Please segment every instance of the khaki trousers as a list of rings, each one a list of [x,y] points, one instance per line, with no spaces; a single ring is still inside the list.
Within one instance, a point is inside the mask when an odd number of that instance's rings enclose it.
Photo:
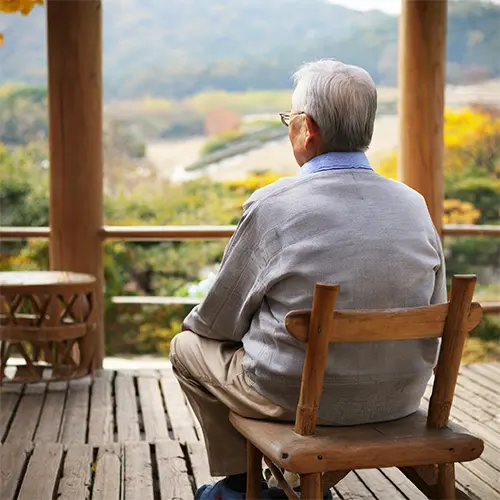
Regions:
[[[179,334],[171,341],[170,356],[174,372],[203,429],[210,468],[212,476],[225,476],[246,472],[246,441],[232,426],[229,420],[229,410],[249,418],[274,419],[293,421],[296,416],[268,400],[253,389],[253,382],[246,376],[242,366],[244,351],[242,347],[233,343],[212,340],[201,337],[188,331]]]

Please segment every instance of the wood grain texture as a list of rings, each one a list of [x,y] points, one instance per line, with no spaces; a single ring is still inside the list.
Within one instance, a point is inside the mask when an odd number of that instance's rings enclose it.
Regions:
[[[152,442],[158,439],[162,439],[169,438],[167,423],[167,417],[164,408],[158,380],[156,378],[144,377],[138,377],[138,389],[144,427],[147,441]]]
[[[122,482],[121,478],[122,472],[122,452],[121,445],[117,444],[109,444],[99,448],[97,458],[95,465],[95,475],[92,496],[92,500],[121,500],[121,490]]]
[[[376,498],[357,476],[353,473],[348,475],[335,487],[335,491],[341,495],[342,500],[372,500]],[[385,498],[389,500],[389,496]]]
[[[476,276],[453,276],[450,298],[449,309],[445,324],[433,388],[429,405],[428,426],[435,428],[441,428],[447,425],[452,404],[465,341],[468,331],[467,322],[470,310],[476,282]]]
[[[8,434],[6,438],[6,442],[20,442],[31,441],[33,439],[43,405],[44,395],[46,388],[46,384],[42,383],[38,383],[27,386],[13,420]]]
[[[447,0],[403,0],[399,32],[399,99],[400,133],[399,178],[406,184],[421,193],[424,197],[437,230],[441,235],[442,227],[444,190],[443,179],[443,157],[444,143],[443,136],[446,57]]]
[[[33,453],[28,464],[28,467],[19,493],[18,500],[52,499],[56,492],[56,487],[59,476],[60,468],[63,455],[63,448],[62,444],[48,443],[41,445],[35,446]]]
[[[124,449],[125,464],[124,475],[124,497],[128,500],[153,500],[153,488],[152,467],[149,446],[147,442],[141,442],[137,443],[126,443]]]
[[[95,375],[93,380],[92,387],[90,405],[89,425],[88,434],[88,442],[94,445],[101,445],[113,442],[113,413],[112,386],[113,372],[104,370],[99,370]]]
[[[245,438],[250,440],[277,465],[293,472],[302,473],[324,472],[334,470],[400,466],[422,465],[436,462],[441,463],[472,460],[480,456],[483,449],[483,442],[479,439],[457,430],[449,428],[439,429],[428,429],[426,425],[427,416],[425,412],[419,411],[408,417],[391,422],[349,427],[318,427],[314,436],[301,436],[294,433],[291,424],[261,421],[249,419],[231,413],[230,419],[234,426]]]
[[[90,378],[70,381],[69,385],[68,394],[64,416],[61,441],[66,444],[73,443],[85,443],[87,430],[89,400]]]
[[[50,159],[50,269],[88,273],[97,278],[95,317],[98,327],[90,333],[94,338],[93,345],[97,353],[96,366],[101,366],[104,353],[103,304],[103,251],[100,233],[103,221],[102,109],[102,21],[100,0],[68,1],[48,0],[46,5],[47,15],[47,33]]]
[[[184,499],[192,498],[193,494],[191,484],[189,480],[186,461],[182,451],[178,442],[171,440],[164,440],[156,442],[156,459],[158,471],[160,492],[160,500],[170,500],[175,498]]]
[[[195,430],[195,418],[192,413],[185,400],[184,396],[177,380],[171,370],[163,370],[160,382],[163,395],[166,404],[168,415],[174,435],[178,440],[184,443],[193,442],[197,442],[198,440]]]
[[[132,376],[123,376],[119,374],[115,380],[116,402],[116,413],[118,437],[119,442],[136,441],[140,440],[140,435],[137,403],[134,382]]]
[[[26,464],[32,452],[32,447],[31,443],[21,443],[5,443],[0,448],[0,500],[11,500],[15,498],[15,494],[22,479],[22,475]]]
[[[312,500],[321,499],[322,495],[321,478],[321,474],[318,473],[314,474],[301,474],[300,478],[301,498],[305,500]]]
[[[259,500],[261,496],[262,466],[262,460],[263,456],[260,450],[254,446],[251,442],[247,441],[247,477],[246,498],[249,500]]]
[[[68,382],[52,382],[48,384],[47,392],[39,424],[36,433],[34,441],[38,443],[45,442],[58,442],[60,434],[63,414],[66,400],[66,394],[68,386]]]
[[[301,435],[312,435],[316,429],[318,409],[323,387],[324,374],[328,355],[329,337],[335,334],[335,327],[334,320],[336,300],[339,292],[339,285],[316,284],[314,292],[313,303],[303,370],[299,400],[296,413],[295,432]]]
[[[397,488],[400,491],[404,494],[406,498],[413,500],[427,500],[427,498],[412,482],[408,481],[402,472],[393,466],[392,468],[385,468],[380,470]]]
[[[441,304],[418,308],[385,310],[377,311],[373,310],[339,311],[335,312],[334,334],[330,336],[330,342],[358,342],[419,339],[426,338],[437,338],[442,336],[448,310],[448,304]],[[294,337],[303,342],[307,342],[311,310],[299,310],[288,313],[285,320],[287,329]],[[470,331],[478,325],[482,317],[482,309],[478,303],[473,303],[471,307],[467,322],[467,330]]]
[[[188,443],[187,447],[195,481],[196,489],[203,485],[215,482],[215,479],[211,476],[206,452],[204,444],[199,443]]]
[[[377,469],[365,469],[356,471],[356,474],[370,490],[376,498],[386,496],[392,500],[406,500],[406,497],[397,489],[393,485],[390,480]]]
[[[0,388],[0,441],[4,442],[9,427],[14,420],[16,409],[20,403],[23,386],[20,384],[11,384],[13,385],[5,386]]]
[[[86,444],[72,444],[67,450],[64,462],[62,475],[59,484],[57,500],[88,500],[90,497],[91,473],[92,463],[92,448]]]

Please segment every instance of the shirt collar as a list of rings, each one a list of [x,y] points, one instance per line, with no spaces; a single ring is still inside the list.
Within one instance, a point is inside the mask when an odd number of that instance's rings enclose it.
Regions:
[[[361,152],[330,152],[318,156],[305,163],[301,168],[298,175],[302,176],[324,171],[342,169],[359,169],[372,170],[367,157],[365,153]]]

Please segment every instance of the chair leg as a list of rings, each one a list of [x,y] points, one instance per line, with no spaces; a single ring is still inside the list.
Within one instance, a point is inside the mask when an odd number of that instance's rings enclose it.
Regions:
[[[456,500],[455,477],[455,470],[454,463],[447,463],[445,464],[440,464],[438,467],[437,493],[440,500]]]
[[[261,495],[262,479],[262,452],[249,441],[247,439],[247,491],[246,496],[247,500],[260,500]]]
[[[322,479],[322,473],[314,473],[310,474],[300,474],[300,480],[301,500],[320,500],[323,498],[322,485],[321,487]]]

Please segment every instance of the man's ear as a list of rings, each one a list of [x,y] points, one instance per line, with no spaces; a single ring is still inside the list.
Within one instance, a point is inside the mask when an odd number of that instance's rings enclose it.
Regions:
[[[317,149],[320,145],[320,139],[321,141],[320,131],[318,126],[314,119],[307,115],[305,115],[306,132],[305,143],[306,148],[314,145]]]

